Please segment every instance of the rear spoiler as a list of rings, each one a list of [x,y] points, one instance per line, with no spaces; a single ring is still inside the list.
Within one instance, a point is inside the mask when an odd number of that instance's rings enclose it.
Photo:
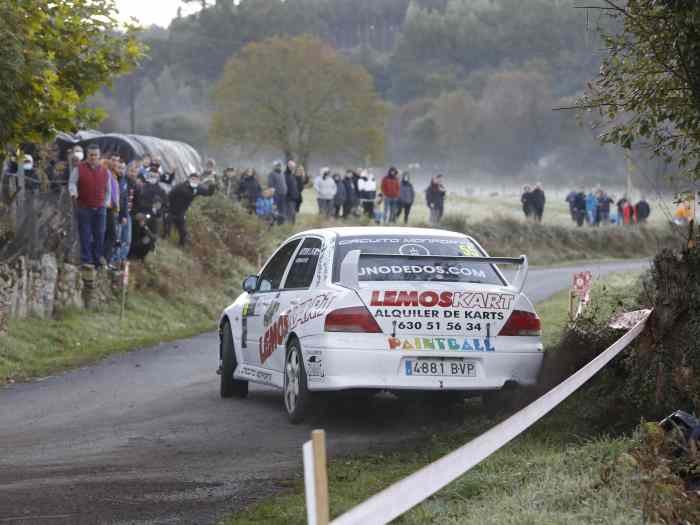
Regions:
[[[340,284],[346,287],[354,289],[358,288],[359,284],[358,274],[359,260],[361,256],[371,256],[419,260],[422,258],[432,259],[451,260],[479,262],[493,264],[498,264],[517,265],[519,267],[512,283],[508,287],[518,293],[522,292],[528,273],[528,260],[526,254],[516,258],[502,257],[441,256],[427,255],[378,254],[370,253],[363,253],[359,250],[352,250],[346,255],[341,264],[340,271]]]

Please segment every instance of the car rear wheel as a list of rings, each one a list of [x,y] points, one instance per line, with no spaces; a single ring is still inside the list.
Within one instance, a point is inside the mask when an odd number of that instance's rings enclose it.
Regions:
[[[248,394],[248,381],[234,379],[233,375],[237,365],[232,335],[229,323],[227,321],[223,327],[223,333],[221,343],[221,357],[220,394],[222,398],[228,398],[232,397],[245,398]]]
[[[293,338],[288,345],[285,362],[284,385],[284,403],[290,422],[294,424],[300,423],[308,414],[311,403],[311,393],[308,389],[307,377],[303,362],[303,358],[299,341]]]

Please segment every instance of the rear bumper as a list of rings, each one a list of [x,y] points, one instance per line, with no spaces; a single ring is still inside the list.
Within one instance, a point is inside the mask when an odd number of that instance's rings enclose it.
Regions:
[[[500,389],[508,380],[524,385],[532,385],[536,383],[543,359],[542,345],[538,337],[512,337],[500,345],[504,350],[498,350],[500,344],[496,342],[496,352],[406,351],[386,349],[386,336],[379,338],[373,334],[341,335],[334,334],[302,339],[302,348],[306,362],[313,355],[314,367],[307,366],[309,388],[316,391],[353,389],[422,390],[454,390],[475,391]],[[465,359],[474,364],[476,373],[475,377],[425,376],[406,375],[405,360],[419,357]]]

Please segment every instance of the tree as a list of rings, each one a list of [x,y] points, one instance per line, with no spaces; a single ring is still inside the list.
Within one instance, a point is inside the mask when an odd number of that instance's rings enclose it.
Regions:
[[[603,34],[607,49],[598,77],[590,83],[586,94],[578,100],[577,107],[581,110],[597,112],[597,126],[603,129],[599,137],[603,143],[616,144],[628,149],[638,146],[649,150],[652,154],[678,166],[681,175],[695,179],[700,178],[700,5],[692,0],[629,0],[624,3],[616,1],[604,0],[604,12],[621,24],[621,31],[611,34]]]
[[[364,68],[351,64],[337,54],[331,46],[311,36],[302,36],[289,39],[273,38],[260,43],[249,44],[226,64],[222,78],[213,91],[215,110],[210,136],[215,143],[265,146],[277,149],[290,158],[295,153],[305,165],[312,154],[332,156],[338,154],[359,159],[369,156],[374,160],[379,160],[384,150],[384,107],[375,92],[371,78]]]
[[[81,103],[111,79],[129,70],[142,54],[142,47],[135,38],[133,27],[127,25],[124,32],[115,17],[116,11],[113,0],[18,0],[0,3],[0,37],[3,42],[0,51],[0,91],[3,95],[0,101],[0,146],[23,142],[38,141],[50,137],[58,130],[71,130],[86,122],[94,122],[101,112],[81,107]]]

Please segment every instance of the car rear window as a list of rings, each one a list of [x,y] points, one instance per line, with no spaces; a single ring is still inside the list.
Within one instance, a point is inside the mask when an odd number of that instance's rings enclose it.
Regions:
[[[359,281],[416,281],[467,282],[491,284],[504,284],[492,264],[467,260],[461,261],[457,257],[486,256],[469,238],[429,236],[385,236],[359,236],[339,238],[336,245],[333,270],[333,281],[339,281],[340,265],[344,258],[350,251],[359,249],[364,255],[360,257],[359,268]]]

